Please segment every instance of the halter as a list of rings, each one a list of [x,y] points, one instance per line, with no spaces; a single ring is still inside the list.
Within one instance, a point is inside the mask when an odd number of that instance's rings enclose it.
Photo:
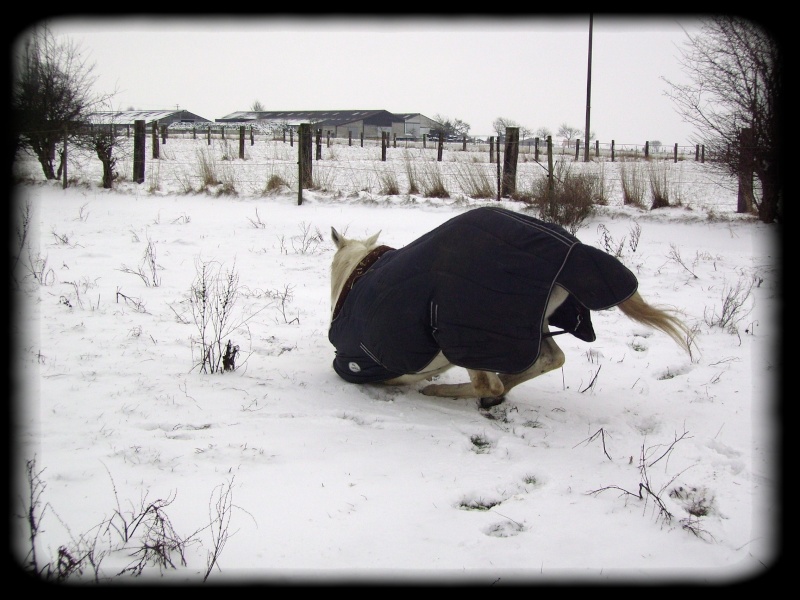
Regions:
[[[366,255],[356,266],[350,274],[344,285],[335,305],[332,316],[332,320],[336,318],[350,290],[358,279],[369,270],[374,263],[387,251],[394,249],[386,245],[382,245],[375,248]]]

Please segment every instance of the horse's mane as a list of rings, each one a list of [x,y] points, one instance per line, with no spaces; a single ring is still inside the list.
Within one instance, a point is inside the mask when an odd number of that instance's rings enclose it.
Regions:
[[[377,246],[377,240],[380,232],[364,240],[346,239],[332,228],[332,238],[337,248],[331,264],[331,310],[332,312],[344,285],[351,272],[368,253]]]

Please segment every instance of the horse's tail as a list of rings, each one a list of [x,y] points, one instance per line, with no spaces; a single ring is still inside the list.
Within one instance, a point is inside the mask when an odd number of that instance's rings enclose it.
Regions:
[[[668,309],[664,309],[648,304],[636,291],[631,297],[618,305],[621,311],[629,318],[637,322],[660,330],[668,335],[691,356],[694,335],[688,327]]]

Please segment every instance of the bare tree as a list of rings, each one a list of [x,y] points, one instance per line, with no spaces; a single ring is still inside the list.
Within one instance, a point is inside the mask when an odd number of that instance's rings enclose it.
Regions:
[[[460,137],[469,134],[470,128],[469,124],[459,119],[451,119],[448,117],[437,114],[432,119],[441,125],[440,133],[445,139],[448,137]]]
[[[255,100],[252,105],[251,104],[250,110],[254,112],[264,112],[265,110],[262,104],[259,100]]]
[[[499,117],[493,121],[493,130],[499,135],[505,135],[505,132],[508,127],[515,127],[519,128],[520,139],[524,139],[530,136],[531,130],[511,119]]]
[[[777,39],[755,22],[740,17],[724,15],[704,18],[701,31],[695,36],[687,34],[685,46],[681,53],[680,64],[691,80],[688,84],[678,84],[664,79],[670,88],[666,93],[675,103],[683,119],[697,128],[699,135],[694,141],[705,145],[712,155],[719,158],[731,174],[740,175],[743,131],[748,130],[752,137],[751,147],[743,150],[752,153],[755,177],[760,181],[761,198],[753,198],[761,222],[770,223],[781,218],[780,148],[781,110],[783,78],[781,53]]]
[[[582,130],[580,128],[569,125],[565,122],[560,125],[558,130],[557,135],[563,138],[569,144],[580,135]]]
[[[119,152],[122,145],[121,142],[124,137],[115,123],[98,125],[82,130],[83,132],[75,137],[76,145],[87,148],[95,152],[103,167],[101,186],[106,189],[111,189],[118,174],[116,166],[120,158]]]
[[[55,165],[57,144],[74,135],[98,99],[92,95],[92,87],[97,79],[93,74],[94,66],[87,64],[79,47],[69,40],[57,39],[44,23],[36,26],[23,36],[13,58],[12,107],[15,128],[14,151],[22,149],[36,154],[47,180],[57,178]]]

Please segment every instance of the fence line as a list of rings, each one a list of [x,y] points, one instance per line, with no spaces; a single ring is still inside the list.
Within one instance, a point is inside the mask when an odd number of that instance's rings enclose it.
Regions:
[[[150,127],[158,127],[159,136],[165,145],[169,139],[204,139],[209,145],[213,139],[238,140],[244,127],[246,137],[251,145],[266,141],[281,141],[293,146],[297,143],[297,132],[288,130],[284,132],[266,132],[261,128],[252,124],[232,123],[211,123],[207,125],[188,127],[184,124],[174,124],[170,126],[159,126],[153,123]],[[629,157],[655,158],[675,156],[685,160],[690,157],[701,162],[716,160],[711,156],[706,156],[703,146],[675,143],[671,145],[653,143],[646,140],[641,144],[634,143],[600,142],[594,139],[590,144],[590,157],[601,158],[624,156]],[[336,137],[322,130],[314,129],[312,124],[312,132],[321,131],[324,146],[339,145],[381,146],[383,139],[382,135],[370,136],[363,135],[356,138]],[[465,137],[460,141],[443,141],[443,148],[449,151],[490,152],[491,141],[478,141],[474,138]],[[437,141],[424,136],[418,140],[392,134],[388,148],[436,148]],[[554,154],[566,156],[574,153],[577,159],[583,150],[582,141],[578,139],[567,142],[553,140]],[[120,124],[114,125],[96,124],[89,126],[89,131],[114,128],[115,133],[123,137],[133,137],[136,124]],[[536,153],[536,139],[539,143],[539,152],[543,152],[547,141],[542,138],[529,138],[519,141],[519,153],[524,154]],[[504,136],[500,136],[502,145]]]
[[[478,145],[463,151],[460,144],[442,144],[451,147],[440,161],[437,147],[391,146],[383,153],[379,140],[369,143],[337,143],[332,139],[330,145],[323,141],[321,154],[312,161],[312,185],[303,187],[346,194],[364,192],[381,195],[408,194],[415,179],[419,190],[415,195],[426,196],[423,183],[438,180],[451,197],[463,196],[490,198],[497,194],[498,158],[502,161],[503,145],[493,163],[489,161],[488,143],[483,151]],[[241,147],[233,137],[213,139],[210,146],[203,137],[167,137],[166,142],[156,141],[160,146],[159,159],[152,159],[153,136],[145,133],[146,150],[140,151],[146,158],[146,170],[140,182],[153,191],[167,188],[192,193],[209,188],[204,171],[216,172],[216,179],[228,193],[263,196],[269,179],[274,176],[302,195],[298,182],[298,144],[257,138]],[[616,169],[607,157],[594,158],[588,163],[575,159],[574,152],[556,154],[556,161],[573,164],[581,170],[603,181],[610,197],[615,197],[621,184]],[[518,158],[516,188],[523,195],[531,191],[547,173],[547,158],[543,153],[537,162],[522,144]],[[72,182],[94,182],[99,161],[90,151],[73,148],[68,155]],[[121,138],[116,150],[118,181],[133,181],[134,138]],[[620,156],[618,166],[633,164],[642,166],[639,175],[647,186],[648,169],[670,168],[671,156],[645,161],[640,153],[629,157]],[[680,175],[682,185],[716,185],[694,168]],[[30,161],[31,175],[38,166],[38,177],[42,176],[38,161]],[[696,164],[693,160],[681,159]]]

